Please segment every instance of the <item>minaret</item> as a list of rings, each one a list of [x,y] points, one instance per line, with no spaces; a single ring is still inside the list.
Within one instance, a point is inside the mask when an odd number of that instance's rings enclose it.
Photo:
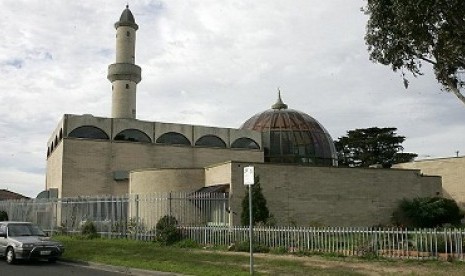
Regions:
[[[141,80],[141,68],[135,64],[135,50],[136,32],[138,28],[133,15],[127,5],[125,10],[122,13],[119,21],[115,23],[116,33],[116,62],[108,66],[108,74],[107,78],[112,82],[112,118],[136,118],[136,86]]]

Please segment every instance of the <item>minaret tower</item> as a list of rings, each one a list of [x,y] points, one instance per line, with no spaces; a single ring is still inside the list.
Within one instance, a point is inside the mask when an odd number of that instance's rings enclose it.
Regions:
[[[135,22],[134,16],[127,5],[125,10],[122,13],[119,21],[115,23],[116,33],[116,62],[108,66],[108,74],[107,78],[112,82],[112,118],[136,118],[136,86],[141,80],[141,68],[135,64],[135,53],[136,31],[138,30],[138,26]]]

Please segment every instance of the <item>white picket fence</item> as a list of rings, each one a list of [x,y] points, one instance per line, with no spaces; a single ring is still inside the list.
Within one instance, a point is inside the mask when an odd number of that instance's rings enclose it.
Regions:
[[[465,229],[446,229],[442,230],[432,229],[418,229],[414,230],[394,228],[385,229],[365,228],[344,228],[340,227],[322,228],[265,227],[254,228],[254,244],[291,252],[325,253],[348,256],[378,256],[394,258],[419,259],[431,259],[448,260],[452,259],[464,261],[465,237]],[[203,245],[218,245],[227,246],[248,241],[248,227],[179,227],[184,238],[193,240]]]

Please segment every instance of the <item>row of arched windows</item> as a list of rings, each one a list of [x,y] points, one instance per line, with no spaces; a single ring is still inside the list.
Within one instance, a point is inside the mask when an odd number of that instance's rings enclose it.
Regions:
[[[82,126],[75,129],[69,133],[68,137],[92,139],[110,140],[109,136],[102,130],[94,126]],[[124,141],[148,143],[152,143],[151,139],[148,135],[141,131],[136,129],[126,129],[117,134],[113,139],[117,141]],[[182,145],[191,146],[191,142],[183,134],[175,132],[168,132],[157,138],[156,143],[159,144]],[[195,142],[194,146],[204,147],[227,148],[226,144],[220,137],[213,135],[206,135],[201,137]],[[252,139],[245,137],[236,139],[231,145],[231,148],[260,149],[259,145]],[[54,147],[53,142],[46,155],[49,156]],[[60,131],[60,141],[62,134]]]

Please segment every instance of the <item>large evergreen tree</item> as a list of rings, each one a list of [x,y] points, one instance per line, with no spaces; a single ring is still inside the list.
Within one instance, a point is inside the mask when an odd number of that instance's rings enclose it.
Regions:
[[[405,78],[404,70],[409,71],[415,76],[422,74],[422,65],[426,63],[432,65],[437,79],[447,91],[451,92],[465,104],[465,95],[461,92],[465,86],[465,78],[463,74],[465,69],[465,45],[464,41],[465,35],[465,0],[367,0],[367,4],[362,10],[369,16],[365,38],[370,56],[372,61],[391,66],[394,71],[401,70],[406,89],[409,81]]]
[[[402,144],[406,137],[397,135],[396,132],[397,128],[383,128],[373,127],[371,128],[350,130],[347,132],[347,136],[343,136],[336,140],[335,144],[338,154],[338,158],[339,166],[356,167],[368,167],[372,165],[378,165],[389,169],[393,164],[411,161],[418,155],[413,153],[402,153],[403,149]]]
[[[258,223],[266,223],[271,216],[267,206],[267,202],[262,192],[260,184],[259,176],[255,176],[255,184],[251,186],[252,188],[252,220],[254,225]],[[242,201],[242,205],[241,222],[242,225],[249,225],[249,192],[247,187],[245,195]]]

